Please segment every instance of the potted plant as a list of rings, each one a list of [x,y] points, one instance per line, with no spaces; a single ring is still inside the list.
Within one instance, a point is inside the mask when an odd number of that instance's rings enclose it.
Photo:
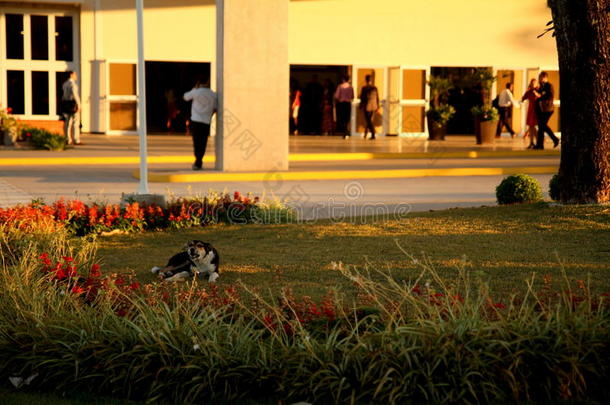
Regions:
[[[497,124],[499,118],[499,114],[496,108],[489,106],[476,106],[471,109],[471,111],[479,127],[477,135],[477,144],[489,144],[494,143]]]
[[[495,139],[495,130],[499,116],[496,108],[492,107],[491,102],[491,92],[493,84],[496,79],[491,69],[487,68],[476,68],[468,79],[472,86],[479,86],[481,90],[482,105],[471,108],[471,112],[475,120],[475,132],[477,144],[485,144],[494,143]]]
[[[431,96],[430,107],[426,114],[428,124],[429,140],[444,140],[447,124],[455,113],[455,109],[447,102],[449,90],[453,89],[453,85],[449,79],[434,76],[433,75],[427,83],[430,87],[430,94]]]
[[[3,144],[6,146],[10,146],[14,145],[17,139],[18,133],[18,127],[19,125],[17,120],[11,113],[12,111],[10,107],[6,109],[0,109],[0,129],[2,130],[3,138]]]

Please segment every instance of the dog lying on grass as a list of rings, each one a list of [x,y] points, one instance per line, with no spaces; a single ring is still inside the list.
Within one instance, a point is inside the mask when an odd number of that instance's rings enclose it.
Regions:
[[[218,279],[219,275],[219,255],[217,251],[211,244],[198,240],[191,240],[184,246],[183,251],[171,257],[165,267],[160,267],[156,266],[151,269],[152,273],[157,275],[165,281],[185,281],[201,274],[206,274],[209,276],[208,281],[212,283]]]

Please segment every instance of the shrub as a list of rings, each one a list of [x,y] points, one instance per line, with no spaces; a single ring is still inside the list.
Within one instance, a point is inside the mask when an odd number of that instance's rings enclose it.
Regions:
[[[560,197],[559,192],[559,185],[558,176],[556,173],[551,179],[549,182],[549,194],[550,198],[554,201],[559,201]]]
[[[542,200],[542,193],[541,188],[537,180],[530,176],[523,174],[507,176],[496,188],[496,197],[499,204],[531,203]]]
[[[53,151],[61,151],[65,149],[66,145],[66,139],[62,134],[53,133],[41,128],[26,127],[22,129],[22,136],[31,143],[32,146],[36,149],[41,149]]]

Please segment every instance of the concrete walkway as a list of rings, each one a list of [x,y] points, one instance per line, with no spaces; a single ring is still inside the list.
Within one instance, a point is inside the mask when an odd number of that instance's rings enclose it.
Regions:
[[[337,160],[339,154],[361,154],[361,156],[350,156],[348,160],[367,160],[378,153],[380,159],[394,156],[412,158],[417,155],[422,158],[517,156],[551,155],[555,156],[559,154],[558,149],[552,149],[552,142],[546,145],[548,149],[544,151],[526,150],[527,145],[522,136],[514,139],[504,135],[493,145],[475,145],[474,136],[448,136],[446,141],[429,141],[424,138],[393,137],[379,138],[374,141],[353,137],[346,140],[336,136],[291,136],[289,144],[290,155],[298,157],[294,161],[309,160],[299,156],[305,154],[314,154],[314,160]],[[118,136],[96,135],[82,135],[83,145],[75,147],[59,153],[55,152],[29,150],[25,149],[0,147],[0,164],[7,159],[96,157],[100,158],[113,157],[117,158],[138,156],[139,147],[137,136],[130,135]],[[166,157],[171,156],[192,157],[192,143],[190,137],[185,135],[150,135],[147,140],[149,157]],[[206,155],[210,162],[214,156],[214,139],[210,138]],[[362,158],[368,154],[368,158]]]
[[[301,212],[303,218],[352,216],[377,211],[387,215],[397,212],[495,204],[494,189],[506,173],[531,171],[546,190],[550,174],[556,171],[559,161],[558,150],[534,151],[524,149],[522,139],[503,138],[493,146],[474,145],[474,137],[455,137],[443,142],[428,142],[424,139],[388,138],[374,141],[359,139],[344,140],[337,137],[290,137],[291,168],[288,172],[248,173],[231,174],[232,178],[213,171],[212,159],[206,160],[204,172],[191,172],[192,150],[190,138],[186,136],[149,136],[150,177],[162,176],[150,184],[150,192],[176,195],[205,194],[209,189],[250,192],[287,200]],[[119,202],[122,194],[135,192],[137,188],[138,139],[133,136],[117,137],[85,134],[82,146],[62,152],[0,149],[0,206],[8,207],[40,196],[50,202],[58,198],[79,198],[90,201]],[[164,176],[180,176],[198,174],[205,177],[187,179],[179,184]],[[378,171],[390,174],[379,177]],[[208,150],[214,150],[213,141]],[[309,175],[299,177],[303,171]],[[328,174],[339,173],[334,178]],[[415,178],[410,174],[419,173]]]

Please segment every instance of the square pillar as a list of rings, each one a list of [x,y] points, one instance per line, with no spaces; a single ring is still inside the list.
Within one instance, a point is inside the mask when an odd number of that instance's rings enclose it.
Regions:
[[[288,17],[289,0],[217,0],[217,65],[216,74],[218,97],[218,120],[216,142],[216,169],[228,172],[243,171],[267,171],[286,170],[288,166],[289,109]]]

